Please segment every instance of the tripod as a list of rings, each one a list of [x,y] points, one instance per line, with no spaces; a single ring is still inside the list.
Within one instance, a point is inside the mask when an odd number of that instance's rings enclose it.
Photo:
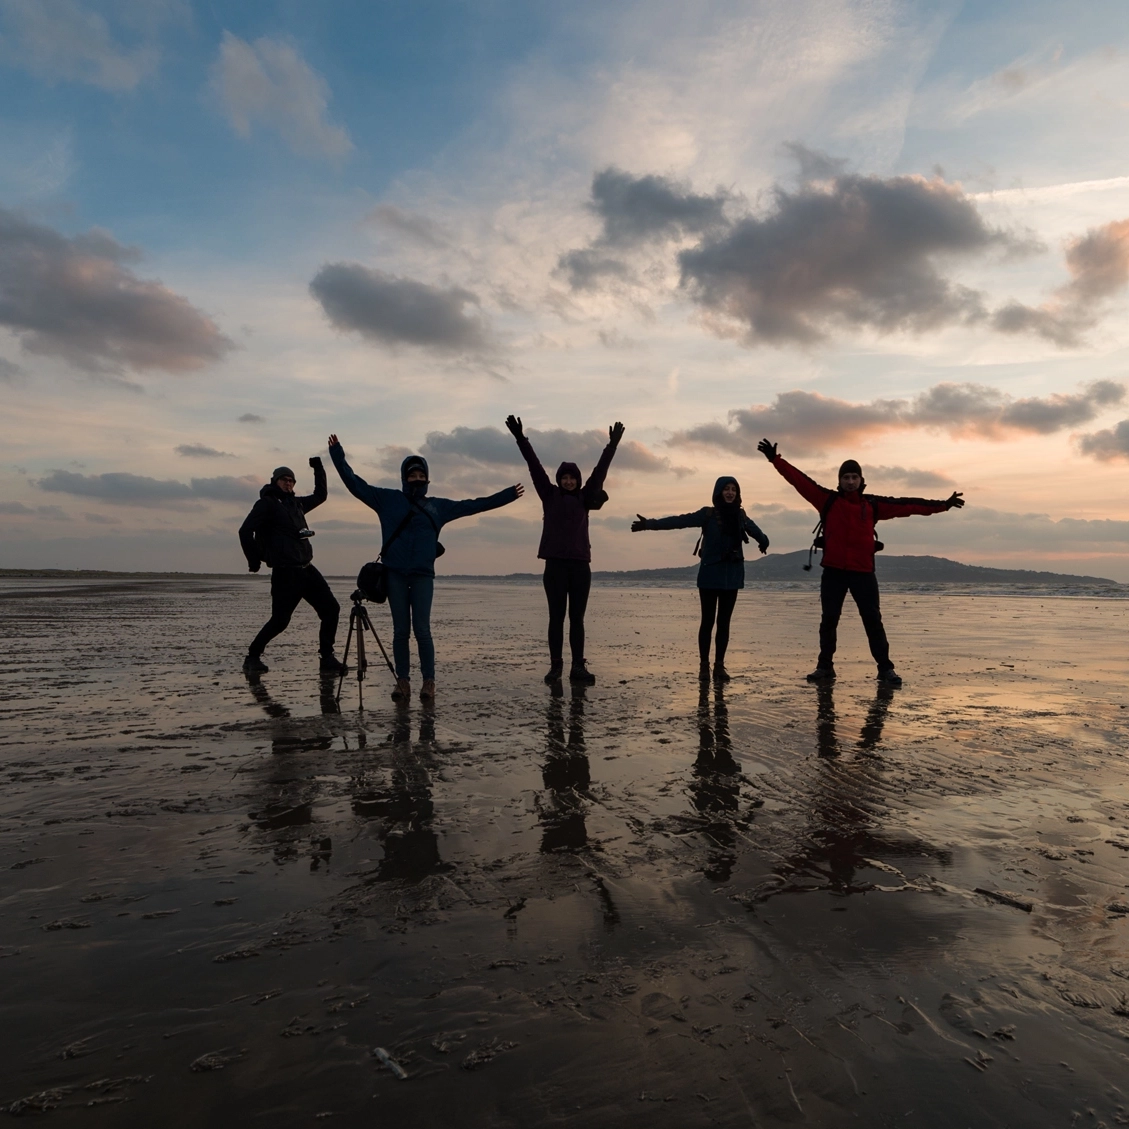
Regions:
[[[356,675],[358,686],[358,698],[359,708],[363,709],[363,684],[368,664],[365,652],[365,633],[366,629],[371,633],[378,646],[391,673],[395,676],[395,670],[373,625],[365,606],[362,592],[358,589],[353,592],[348,631],[342,659],[343,664],[347,663],[351,645],[355,633],[356,645]],[[340,676],[335,701],[339,703],[347,670],[343,670]]]

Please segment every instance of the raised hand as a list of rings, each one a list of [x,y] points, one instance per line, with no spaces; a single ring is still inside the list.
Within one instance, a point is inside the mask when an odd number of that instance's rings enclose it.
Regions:
[[[506,418],[505,423],[508,430],[513,434],[515,438],[523,438],[523,427],[521,418],[511,414]]]
[[[309,458],[309,466],[316,469],[322,467],[322,460],[320,456],[313,456]]]
[[[632,532],[638,532],[646,529],[646,523],[647,519],[640,514],[637,514],[637,520],[633,521],[630,528]]]
[[[946,501],[946,509],[957,508],[962,508],[965,504],[962,493],[954,491],[950,497]]]
[[[771,462],[778,456],[777,443],[771,443],[767,438],[763,438],[757,445],[757,450],[761,453]]]
[[[336,446],[340,446],[340,442],[336,434],[330,434],[328,438],[328,447],[331,449]]]
[[[519,483],[514,486],[517,497],[520,498],[524,495],[525,490],[523,484]]]
[[[625,430],[623,423],[617,421],[614,425],[609,428],[609,438],[610,442],[613,446],[617,446],[622,438]]]

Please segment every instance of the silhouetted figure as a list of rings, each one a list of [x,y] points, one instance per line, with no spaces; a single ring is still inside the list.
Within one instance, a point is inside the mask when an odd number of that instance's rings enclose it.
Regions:
[[[572,686],[566,729],[563,690],[558,682],[551,685],[551,696],[546,710],[547,724],[546,756],[542,768],[542,780],[548,796],[538,801],[539,819],[542,825],[542,839],[540,849],[543,853],[563,850],[576,851],[587,845],[586,812],[586,796],[590,787],[590,767],[585,745],[584,724],[585,691],[582,685]]]
[[[740,786],[742,781],[740,765],[733,759],[728,712],[721,687],[717,686],[712,701],[707,686],[700,691],[697,715],[699,738],[699,752],[695,762],[689,791],[694,808],[708,822],[703,832],[715,845],[710,851],[703,872],[713,882],[727,882],[731,876],[736,860],[736,839],[734,824],[740,821]]]

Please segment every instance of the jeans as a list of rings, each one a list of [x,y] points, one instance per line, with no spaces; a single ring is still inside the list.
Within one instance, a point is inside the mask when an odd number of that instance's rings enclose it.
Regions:
[[[837,642],[837,629],[846,595],[849,590],[860,613],[871,651],[880,672],[895,669],[889,657],[889,644],[881,617],[878,582],[875,573],[824,567],[821,580],[821,600],[822,616],[819,629],[820,647],[818,667],[832,668]]]
[[[710,641],[716,617],[716,639],[715,643],[716,665],[722,666],[729,642],[730,624],[738,593],[738,589],[723,589],[701,588],[699,592],[701,607],[701,620],[698,637],[700,661],[704,666],[709,662]]]
[[[434,578],[411,574],[400,570],[386,569],[389,607],[393,623],[393,659],[397,678],[408,679],[410,670],[409,634],[414,632],[417,644],[421,673],[424,680],[433,680],[435,676],[435,653],[430,626],[430,616],[434,587]]]
[[[324,656],[333,654],[340,607],[323,576],[315,566],[279,566],[272,569],[271,586],[272,615],[249,646],[249,655],[260,656],[267,644],[288,626],[294,611],[303,599],[311,605],[320,618],[319,653]]]
[[[566,608],[569,616],[569,639],[573,665],[581,665],[585,658],[585,637],[584,620],[591,584],[590,562],[563,558],[550,558],[545,561],[543,581],[549,608],[548,640],[551,664],[563,663],[563,633]]]

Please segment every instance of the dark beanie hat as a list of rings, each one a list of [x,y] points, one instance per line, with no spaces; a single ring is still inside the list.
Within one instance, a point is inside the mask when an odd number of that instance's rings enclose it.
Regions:
[[[862,475],[862,469],[859,463],[853,459],[848,459],[843,462],[840,467],[838,472],[840,477],[844,474],[851,473]]]
[[[296,475],[291,468],[284,466],[280,466],[273,471],[271,480],[272,484],[282,477],[288,477],[292,479],[296,479]]]

